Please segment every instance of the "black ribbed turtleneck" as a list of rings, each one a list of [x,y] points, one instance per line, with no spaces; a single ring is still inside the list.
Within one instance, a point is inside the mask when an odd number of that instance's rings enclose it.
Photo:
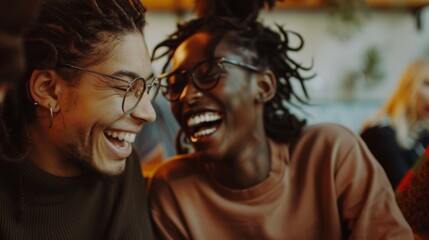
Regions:
[[[135,156],[127,160],[127,165],[123,175],[109,178],[102,178],[89,174],[85,174],[81,176],[67,178],[54,176],[41,170],[28,161],[17,163],[0,164],[0,239],[114,239],[152,239],[152,232],[149,221],[147,203],[145,193],[145,183],[141,175],[137,158]]]

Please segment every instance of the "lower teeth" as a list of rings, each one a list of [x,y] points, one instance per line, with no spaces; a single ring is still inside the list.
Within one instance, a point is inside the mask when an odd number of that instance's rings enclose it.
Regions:
[[[214,128],[211,128],[207,129],[201,130],[195,133],[194,134],[195,138],[196,137],[206,136],[211,134],[215,132],[217,130]]]
[[[111,141],[116,147],[120,148],[124,148],[128,146],[127,143],[127,142],[120,140],[119,139],[108,136],[109,141]]]

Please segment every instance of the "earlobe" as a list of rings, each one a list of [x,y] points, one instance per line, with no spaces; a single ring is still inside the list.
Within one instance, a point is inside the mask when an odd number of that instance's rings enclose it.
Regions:
[[[276,78],[272,71],[268,70],[264,70],[258,78],[258,83],[257,81],[258,87],[258,94],[257,101],[263,103],[264,103],[270,100],[274,97],[276,90]]]
[[[39,70],[35,69],[33,72],[29,80],[29,92],[30,96],[37,105],[50,109],[50,108],[55,112],[59,112],[58,96],[61,91],[61,87],[58,83],[59,76],[55,71],[51,70]]]

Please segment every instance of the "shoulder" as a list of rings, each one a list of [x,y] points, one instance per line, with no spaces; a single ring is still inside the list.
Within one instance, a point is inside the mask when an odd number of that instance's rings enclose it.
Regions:
[[[197,158],[187,154],[185,155],[179,155],[168,160],[157,168],[154,174],[149,179],[148,189],[149,195],[149,201],[156,205],[160,204],[163,205],[169,204],[172,199],[176,199],[180,196],[181,198],[192,195],[194,191],[206,183],[206,178],[203,173]]]
[[[345,173],[343,177],[357,175],[366,176],[370,172],[360,171],[356,172],[356,169],[374,169],[378,172],[382,171],[381,167],[377,164],[375,159],[368,149],[366,145],[358,135],[348,128],[341,125],[328,123],[330,124],[319,124],[310,126],[304,129],[302,136],[298,141],[294,147],[292,155],[292,162],[298,166],[302,166],[313,169],[318,174],[326,174],[332,177],[331,173],[335,172],[337,177],[339,172]]]
[[[311,142],[315,143],[316,142],[355,142],[358,138],[356,134],[346,127],[335,123],[320,123],[322,124],[317,124],[306,126],[303,130],[301,135],[298,141],[307,143]]]
[[[186,154],[182,155],[178,155],[168,160],[157,168],[151,180],[156,180],[173,181],[181,179],[188,177],[192,175],[196,175],[200,172],[199,167],[198,160],[191,154]]]
[[[308,126],[304,128],[300,137],[293,145],[292,161],[310,164],[324,163],[331,162],[333,167],[337,163],[342,162],[351,157],[351,155],[367,155],[365,145],[357,134],[346,127],[335,123],[323,123]]]

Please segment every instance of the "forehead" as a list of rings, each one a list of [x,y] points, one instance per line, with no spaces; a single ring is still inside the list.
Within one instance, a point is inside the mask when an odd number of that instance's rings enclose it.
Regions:
[[[120,38],[113,46],[104,62],[100,63],[100,67],[104,68],[113,69],[121,69],[135,72],[139,75],[145,77],[149,76],[151,72],[151,64],[150,57],[145,40],[142,34],[138,33],[129,33]],[[105,47],[112,47],[108,43]]]
[[[212,37],[209,33],[201,32],[193,35],[180,44],[176,50],[173,56],[173,68],[190,68],[198,63],[203,60],[208,58],[206,51],[207,47],[212,39]]]
[[[205,32],[200,32],[193,35],[184,41],[177,49],[173,57],[173,69],[181,68],[184,69],[190,69],[194,66],[200,62],[212,57],[230,57],[233,59],[245,60],[243,59],[247,56],[251,57],[256,56],[254,52],[240,45],[234,38],[237,37],[235,34],[230,32],[224,35],[222,39],[216,45],[213,53],[208,52],[211,43],[213,39],[213,35],[209,33]]]

